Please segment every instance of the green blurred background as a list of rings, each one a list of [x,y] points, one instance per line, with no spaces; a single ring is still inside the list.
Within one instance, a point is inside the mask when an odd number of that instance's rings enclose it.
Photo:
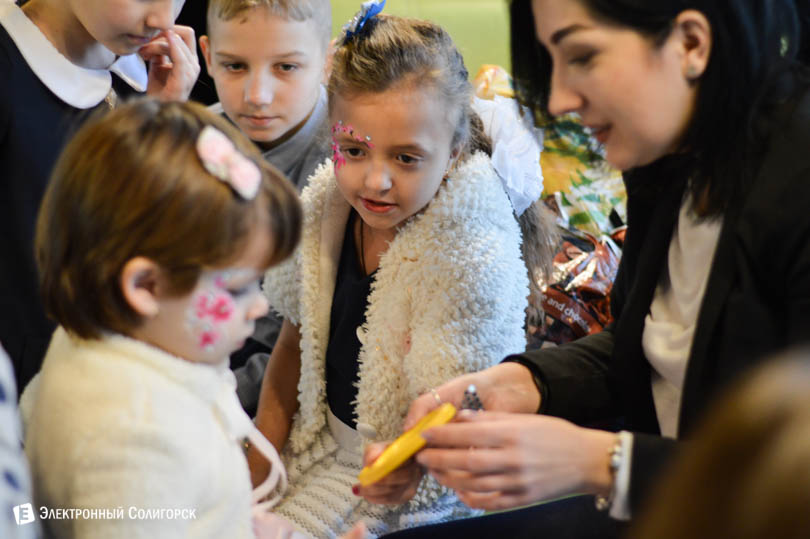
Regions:
[[[430,20],[443,26],[450,34],[462,54],[471,77],[474,77],[481,64],[496,64],[510,70],[509,53],[508,9],[507,0],[388,0],[384,9],[385,13]],[[360,8],[361,0],[332,0],[333,18],[333,35],[337,37],[342,27]]]

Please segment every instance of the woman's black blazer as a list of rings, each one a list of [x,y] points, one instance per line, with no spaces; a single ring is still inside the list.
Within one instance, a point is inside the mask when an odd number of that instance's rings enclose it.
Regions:
[[[754,182],[741,202],[726,211],[699,316],[684,383],[679,421],[680,438],[686,438],[714,396],[744,370],[778,350],[810,339],[810,93],[768,117],[768,139]],[[684,194],[685,182],[674,173],[673,159],[666,159],[625,176],[628,195],[628,233],[611,299],[615,322],[602,332],[557,348],[526,352],[518,357],[531,363],[547,389],[542,412],[586,425],[607,419],[618,420],[621,427],[635,432],[631,478],[631,508],[643,498],[649,480],[677,443],[660,437],[651,391],[650,366],[642,350],[642,332],[657,283],[666,264],[669,245]]]

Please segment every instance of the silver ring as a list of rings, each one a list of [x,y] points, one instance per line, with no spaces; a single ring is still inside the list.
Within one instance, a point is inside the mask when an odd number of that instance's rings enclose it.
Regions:
[[[431,388],[430,391],[439,406],[443,404],[443,402],[441,398],[435,388]]]

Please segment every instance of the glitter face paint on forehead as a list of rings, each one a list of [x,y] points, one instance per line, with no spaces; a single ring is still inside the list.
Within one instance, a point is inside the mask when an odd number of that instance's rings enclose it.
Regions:
[[[333,152],[332,159],[335,169],[337,170],[346,163],[345,158],[340,151],[340,147],[336,138],[338,133],[344,133],[356,141],[366,145],[369,149],[373,149],[374,145],[371,141],[371,137],[367,135],[361,138],[360,136],[355,134],[354,129],[351,125],[344,125],[344,121],[340,120],[334,124],[331,130],[332,136],[332,150]]]

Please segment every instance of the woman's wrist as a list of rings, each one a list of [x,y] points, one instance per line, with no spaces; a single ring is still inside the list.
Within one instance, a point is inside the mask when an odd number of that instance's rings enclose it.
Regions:
[[[586,464],[583,473],[583,492],[609,499],[614,489],[615,477],[615,467],[612,462],[614,449],[619,441],[619,436],[615,433],[593,429],[584,429],[584,441],[583,446],[586,452]]]
[[[521,413],[536,413],[540,410],[542,403],[542,393],[540,387],[536,381],[534,373],[529,366],[510,358],[491,368],[499,371],[497,386],[502,388],[509,387],[517,403],[517,409],[510,411]]]

